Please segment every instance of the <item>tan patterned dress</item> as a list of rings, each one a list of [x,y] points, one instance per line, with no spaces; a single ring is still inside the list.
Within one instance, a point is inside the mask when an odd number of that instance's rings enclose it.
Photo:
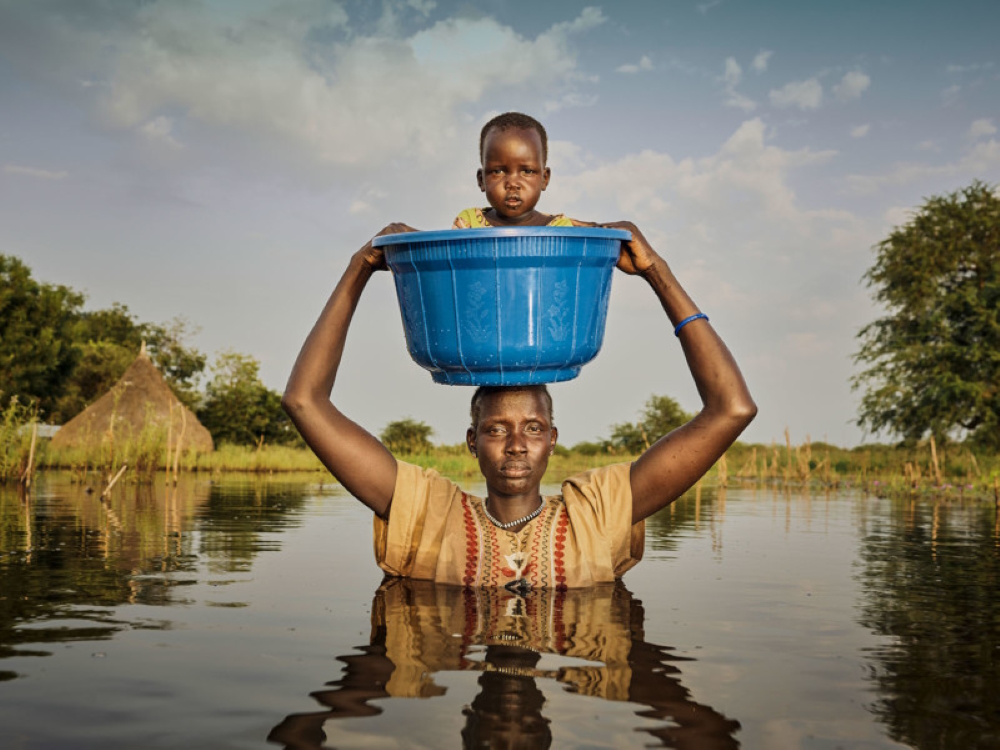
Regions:
[[[482,499],[468,494],[436,472],[398,461],[397,478],[388,520],[374,519],[374,544],[377,563],[389,575],[474,587],[543,588],[565,589],[615,581],[642,558],[645,522],[631,525],[632,499],[629,478],[630,464],[618,464],[591,470],[565,480],[560,495],[543,497],[544,510],[517,532],[497,528],[486,516]]]

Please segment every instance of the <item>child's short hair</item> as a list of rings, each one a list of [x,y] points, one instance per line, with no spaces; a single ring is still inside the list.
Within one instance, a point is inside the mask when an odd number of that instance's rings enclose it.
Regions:
[[[535,130],[540,136],[542,148],[542,160],[543,164],[547,162],[547,133],[541,123],[528,115],[517,112],[507,112],[493,118],[483,126],[480,136],[479,147],[479,156],[481,161],[486,137],[489,132],[494,129],[501,131],[512,129],[518,129]]]

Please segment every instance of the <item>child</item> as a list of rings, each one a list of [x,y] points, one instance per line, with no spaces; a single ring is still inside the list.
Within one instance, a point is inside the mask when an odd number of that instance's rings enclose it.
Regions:
[[[477,183],[490,204],[489,208],[470,208],[462,211],[454,221],[453,228],[482,228],[494,226],[574,226],[575,222],[561,214],[553,216],[542,213],[534,209],[550,178],[550,171],[547,165],[547,136],[544,127],[531,116],[509,111],[492,119],[482,128],[480,139],[481,168],[477,172]]]

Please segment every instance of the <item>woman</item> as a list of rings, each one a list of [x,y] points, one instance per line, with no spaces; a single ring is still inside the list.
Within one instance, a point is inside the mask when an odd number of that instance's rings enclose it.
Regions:
[[[658,440],[634,462],[595,469],[564,481],[561,496],[541,497],[540,483],[559,433],[553,423],[551,399],[544,388],[491,389],[475,394],[466,444],[477,458],[487,486],[487,498],[474,498],[435,472],[398,461],[373,435],[347,417],[331,399],[351,319],[370,277],[387,267],[382,251],[368,243],[355,254],[301,350],[281,402],[310,447],[347,490],[375,512],[376,561],[387,574],[471,586],[503,586],[513,591],[539,587],[563,588],[585,586],[617,579],[642,557],[643,520],[669,504],[691,486],[720,458],[755,416],[756,408],[733,356],[661,258],[632,223],[618,222],[600,226],[629,230],[633,239],[623,243],[617,266],[623,273],[643,277],[659,300],[677,335],[704,406],[691,421]],[[415,231],[403,224],[391,224],[379,234]]]

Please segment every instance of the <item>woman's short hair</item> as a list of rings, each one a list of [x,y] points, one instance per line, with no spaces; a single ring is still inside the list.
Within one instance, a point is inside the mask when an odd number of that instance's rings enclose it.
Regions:
[[[470,410],[471,426],[475,431],[478,427],[481,416],[483,399],[491,395],[503,392],[536,392],[541,393],[547,405],[548,415],[550,426],[554,424],[553,400],[545,384],[538,385],[510,386],[481,386],[477,388],[472,397]]]

